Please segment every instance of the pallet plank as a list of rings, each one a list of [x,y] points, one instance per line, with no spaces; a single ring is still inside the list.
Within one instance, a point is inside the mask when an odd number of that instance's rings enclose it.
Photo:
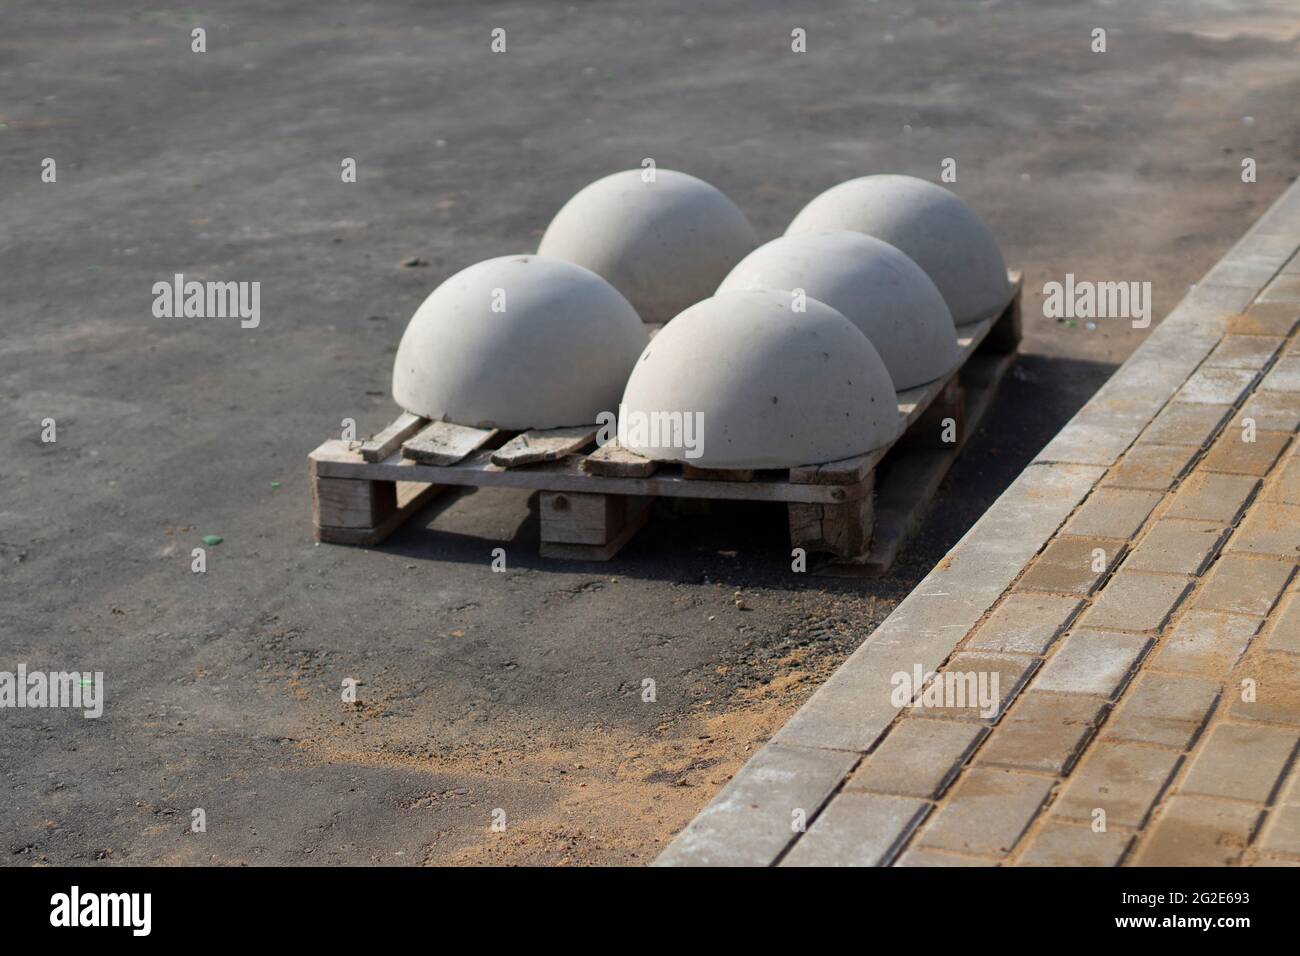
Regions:
[[[617,439],[613,439],[587,456],[583,463],[583,470],[593,475],[607,477],[649,477],[659,469],[659,462],[638,455],[621,446]]]
[[[750,482],[754,480],[756,470],[752,469],[700,468],[687,463],[681,463],[682,475],[685,479],[695,481],[705,480],[743,482]]]
[[[427,424],[428,420],[408,412],[404,412],[391,423],[378,433],[363,443],[361,447],[361,456],[368,462],[382,461],[397,451],[404,441],[416,434]]]
[[[595,440],[597,425],[526,431],[512,438],[490,456],[492,463],[507,468],[557,460],[580,451]]]
[[[822,484],[855,485],[864,480],[883,457],[884,453],[881,449],[861,455],[828,463],[804,466],[790,471],[790,482],[802,484]]]
[[[481,447],[497,434],[497,430],[476,428],[438,421],[430,423],[415,436],[401,443],[404,457],[418,462],[441,466],[454,465]]]

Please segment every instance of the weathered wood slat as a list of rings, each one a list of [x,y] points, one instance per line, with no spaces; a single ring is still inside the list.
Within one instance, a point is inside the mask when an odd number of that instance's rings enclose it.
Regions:
[[[583,463],[583,469],[593,475],[607,477],[648,477],[658,470],[659,462],[638,455],[622,447],[614,438],[587,456]]]
[[[404,457],[418,462],[444,466],[456,464],[491,440],[497,433],[496,429],[473,428],[440,421],[430,423],[416,435],[401,443]]]
[[[381,461],[396,452],[403,442],[417,433],[427,424],[428,420],[408,412],[404,412],[377,434],[362,444],[361,449],[362,456],[366,461],[373,462]]]
[[[576,427],[526,431],[512,438],[491,455],[491,461],[496,465],[507,468],[557,460],[580,451],[595,440],[597,425]]]
[[[683,478],[695,481],[705,480],[743,482],[750,482],[754,480],[755,470],[751,469],[699,468],[683,461],[681,465]]]

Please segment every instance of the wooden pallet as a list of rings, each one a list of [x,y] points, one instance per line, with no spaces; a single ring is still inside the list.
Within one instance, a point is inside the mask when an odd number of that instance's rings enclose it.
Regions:
[[[1012,300],[1000,316],[960,328],[961,359],[956,370],[945,379],[897,393],[901,427],[896,441],[853,459],[780,470],[712,470],[646,460],[611,443],[594,449],[594,427],[517,433],[431,422],[405,412],[368,442],[328,440],[309,455],[315,536],[321,542],[369,546],[378,544],[443,490],[455,486],[526,488],[540,491],[541,555],[551,558],[608,561],[647,521],[654,498],[721,499],[781,502],[787,506],[792,546],[832,557],[835,566],[818,569],[834,574],[884,574],[914,530],[959,451],[988,408],[1003,376],[1014,360],[1021,335],[1020,273],[1009,273],[1015,291]]]

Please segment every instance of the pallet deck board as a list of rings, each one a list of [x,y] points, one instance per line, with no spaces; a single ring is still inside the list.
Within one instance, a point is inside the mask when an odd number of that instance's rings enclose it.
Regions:
[[[595,440],[598,428],[593,425],[575,427],[525,431],[513,437],[491,455],[492,463],[506,468],[517,467],[560,459],[579,452]]]
[[[415,435],[427,425],[428,420],[408,412],[402,412],[397,419],[370,439],[364,442],[361,447],[361,453],[364,459],[369,462],[381,461],[398,451],[404,442]]]
[[[415,435],[401,444],[402,457],[424,463],[447,466],[457,464],[487,443],[499,433],[496,429],[475,428],[442,421],[435,421],[429,423]]]
[[[659,463],[641,456],[622,447],[616,437],[589,454],[583,462],[584,470],[594,475],[606,477],[648,477],[658,471]]]

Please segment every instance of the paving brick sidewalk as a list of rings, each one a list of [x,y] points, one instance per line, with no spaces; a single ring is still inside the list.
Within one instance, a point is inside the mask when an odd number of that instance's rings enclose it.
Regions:
[[[918,587],[661,855],[660,865],[1300,865],[1300,400],[1300,185],[1292,187],[1174,311]],[[902,676],[934,674],[932,693],[918,695]],[[957,693],[990,690],[985,711]]]

